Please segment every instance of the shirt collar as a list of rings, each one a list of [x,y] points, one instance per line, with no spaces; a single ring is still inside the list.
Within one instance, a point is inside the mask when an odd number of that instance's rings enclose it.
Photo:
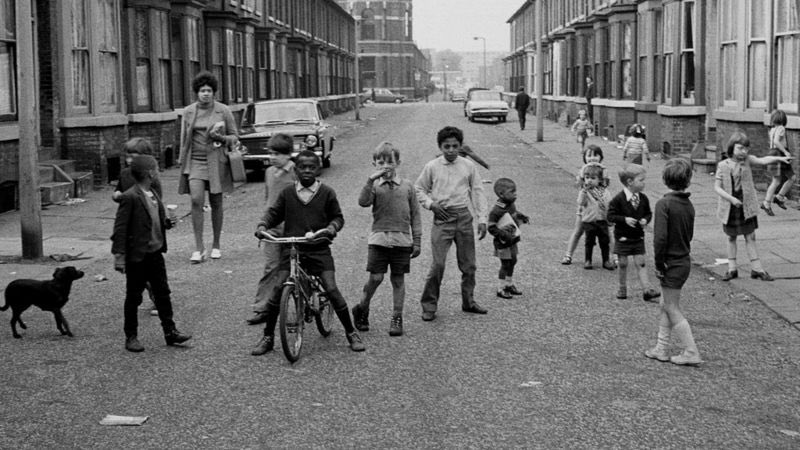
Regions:
[[[321,184],[320,180],[316,180],[312,185],[308,187],[304,187],[298,180],[295,184],[295,187],[297,193],[305,191],[313,193],[317,192]]]
[[[294,170],[294,162],[290,160],[282,167],[275,167],[278,169],[288,173]]]
[[[623,187],[623,190],[625,193],[627,201],[630,201],[631,199],[634,195],[627,187]]]
[[[400,180],[396,173],[393,178],[387,180],[382,177],[379,180],[379,185],[388,184],[386,183],[393,184],[399,187],[400,183]]]
[[[445,155],[440,155],[440,157],[442,164],[447,165],[451,165],[457,163],[461,157],[460,155],[455,158],[452,162],[448,161],[444,156]]]

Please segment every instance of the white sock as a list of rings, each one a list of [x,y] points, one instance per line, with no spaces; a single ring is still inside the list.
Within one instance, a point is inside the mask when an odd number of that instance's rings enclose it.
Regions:
[[[505,282],[506,286],[510,286],[514,284],[513,283],[512,277],[506,277]]]
[[[698,350],[695,343],[688,321],[684,319],[684,320],[674,326],[672,330],[676,335],[680,341],[683,348],[686,353],[693,354],[698,354]]]
[[[661,325],[660,324],[657,339],[656,349],[659,351],[665,351],[669,348],[671,331],[670,327]]]

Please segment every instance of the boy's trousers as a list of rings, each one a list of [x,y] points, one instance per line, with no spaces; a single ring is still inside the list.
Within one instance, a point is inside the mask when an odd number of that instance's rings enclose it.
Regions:
[[[432,262],[421,298],[421,302],[423,311],[436,312],[447,255],[452,243],[455,242],[458,267],[462,274],[461,283],[462,308],[470,308],[474,303],[475,274],[476,270],[475,257],[475,239],[473,225],[473,218],[468,208],[465,207],[447,211],[451,216],[451,220],[443,223],[435,219],[431,229]]]
[[[279,284],[278,270],[279,266],[281,251],[281,246],[277,244],[265,243],[264,250],[265,264],[262,278],[259,281],[253,309],[254,313],[261,313],[266,311],[269,298],[273,293]]]
[[[142,296],[146,283],[150,283],[153,298],[163,329],[167,331],[174,329],[173,312],[170,297],[171,292],[168,284],[164,258],[161,252],[145,253],[143,260],[138,262],[126,261],[125,271],[126,275],[126,296],[124,306],[124,329],[126,337],[136,336],[138,327],[138,308],[142,301]]]

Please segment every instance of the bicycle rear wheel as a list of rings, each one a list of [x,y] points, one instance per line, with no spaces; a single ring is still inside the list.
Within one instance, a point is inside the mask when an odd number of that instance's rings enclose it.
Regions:
[[[286,358],[293,363],[299,359],[303,341],[304,319],[304,305],[298,288],[293,284],[283,286],[281,297],[280,316],[279,325],[282,349]]]
[[[319,299],[319,308],[318,312],[315,316],[315,320],[318,331],[324,337],[330,336],[333,317],[333,307],[326,295],[320,293],[315,291],[313,295],[317,295]]]

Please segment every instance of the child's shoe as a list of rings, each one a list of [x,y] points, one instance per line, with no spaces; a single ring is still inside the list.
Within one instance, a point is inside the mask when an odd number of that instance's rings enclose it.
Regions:
[[[703,362],[698,353],[691,353],[685,350],[682,354],[673,356],[670,358],[670,362],[677,365],[698,365]]]
[[[759,279],[763,281],[774,281],[774,278],[771,276],[765,271],[751,271],[751,278],[754,279]]]
[[[723,275],[722,280],[723,281],[731,281],[729,280],[738,278],[738,270],[734,269],[735,270],[729,270]]]
[[[656,303],[657,301],[658,300],[653,300],[661,296],[660,292],[652,288],[651,288],[644,290],[643,296],[643,300],[647,302],[652,302]]]
[[[391,320],[389,332],[389,336],[403,336],[403,330],[402,315],[395,312]]]
[[[644,352],[645,356],[651,359],[655,359],[662,362],[670,362],[670,357],[667,353],[665,349],[660,349],[657,347],[653,347],[655,348],[649,349]]]
[[[357,331],[355,331],[346,335],[350,347],[352,351],[358,352],[365,351],[365,347]]]
[[[268,352],[273,350],[274,346],[274,336],[263,335],[259,341],[256,345],[251,351],[251,355],[256,356],[262,355]]]
[[[590,260],[586,260],[584,264],[584,269],[588,270],[592,270],[593,268],[592,263]]]
[[[604,263],[603,261],[603,268],[609,270],[615,270],[616,268],[616,267],[613,263],[609,261],[605,261]]]
[[[511,299],[512,297],[511,293],[508,292],[507,287],[503,287],[505,288],[499,289],[497,290],[496,295],[497,297],[505,299]]]
[[[774,213],[770,205],[765,202],[762,202],[762,204],[760,206],[761,209],[765,211],[767,215],[772,216],[774,216]]]
[[[126,338],[125,347],[127,351],[134,352],[140,352],[144,351],[144,347],[138,340],[137,336],[130,336]]]
[[[191,339],[192,337],[191,335],[187,335],[180,333],[177,329],[173,327],[164,331],[164,335],[167,346],[173,346],[181,344]]]
[[[201,263],[205,260],[207,256],[207,252],[205,251],[202,252],[196,251],[194,252],[193,252],[190,258],[190,262],[193,264],[197,264]]]
[[[616,294],[616,298],[619,299],[627,299],[627,290],[626,286],[620,286]]]
[[[355,328],[360,331],[369,331],[369,326],[368,317],[369,311],[361,306],[361,304],[357,304],[352,308],[352,312],[354,323]]]
[[[566,255],[562,258],[561,263],[563,265],[569,265],[572,263],[572,259],[571,256],[567,255]]]
[[[772,202],[784,210],[788,209],[787,208],[785,204],[785,197],[780,195],[776,195]]]
[[[505,291],[506,289],[506,292],[512,295],[518,296],[523,294],[516,286],[512,284],[513,285],[506,286]]]

